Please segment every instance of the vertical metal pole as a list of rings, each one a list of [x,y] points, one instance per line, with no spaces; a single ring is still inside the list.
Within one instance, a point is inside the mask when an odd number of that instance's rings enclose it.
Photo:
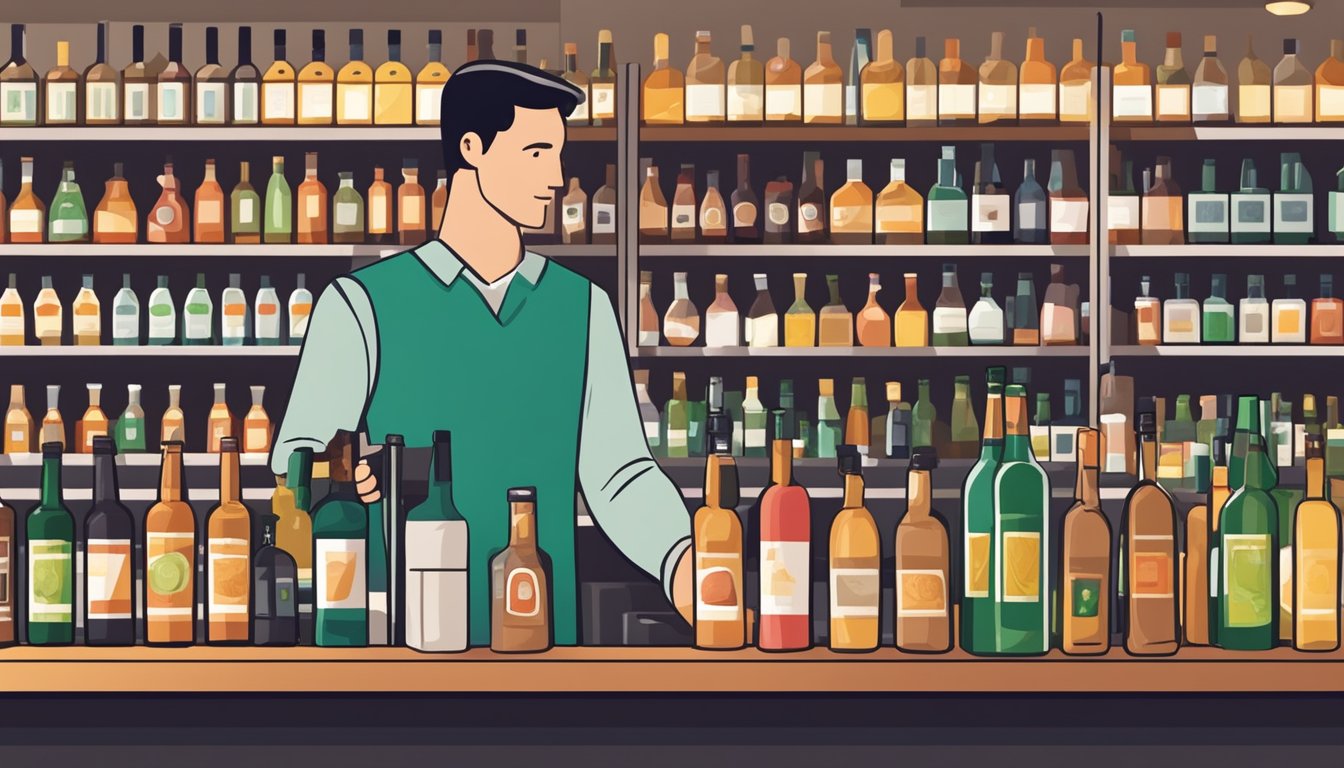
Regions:
[[[397,434],[390,434],[385,437],[384,482],[384,501],[383,505],[385,534],[388,552],[387,639],[388,645],[399,646],[405,644],[404,629],[403,590],[400,582],[404,574],[401,534],[404,500],[402,491],[404,436]]]
[[[617,231],[617,307],[629,357],[636,355],[638,312],[638,199],[640,179],[638,179],[640,91],[641,72],[639,63],[627,63],[625,67],[618,92],[617,119],[618,226]]]
[[[1110,119],[1111,71],[1103,62],[1103,15],[1097,13],[1097,29],[1096,64],[1092,78],[1093,100],[1093,118],[1089,135],[1091,162],[1091,196],[1094,222],[1089,261],[1091,272],[1089,299],[1091,309],[1092,335],[1089,351],[1089,421],[1095,427],[1099,426],[1101,366],[1110,358],[1110,285],[1109,262],[1111,247],[1109,241],[1108,203],[1110,172]]]

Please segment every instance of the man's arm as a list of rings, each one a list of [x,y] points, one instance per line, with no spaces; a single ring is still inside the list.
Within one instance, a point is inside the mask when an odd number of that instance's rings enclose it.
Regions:
[[[590,305],[588,358],[580,435],[578,474],[585,500],[597,524],[622,553],[637,566],[660,581],[669,600],[688,618],[689,571],[685,570],[690,546],[690,517],[680,492],[651,456],[636,405],[628,360],[610,298],[594,285]]]
[[[372,310],[362,286],[349,278],[337,278],[321,294],[314,309],[303,345],[293,389],[271,453],[270,464],[273,473],[279,475],[287,473],[289,456],[299,447],[311,447],[316,454],[322,452],[338,430],[357,430],[369,392],[373,357],[376,353]]]

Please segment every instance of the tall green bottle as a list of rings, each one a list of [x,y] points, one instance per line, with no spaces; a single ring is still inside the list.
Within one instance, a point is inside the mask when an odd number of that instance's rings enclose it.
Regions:
[[[996,553],[992,577],[994,600],[997,613],[995,653],[1005,655],[1039,655],[1047,652],[1050,644],[1050,615],[1047,591],[1049,583],[1048,560],[1048,509],[1050,498],[1048,478],[1033,456],[1029,437],[1026,387],[1011,385],[1006,388],[1005,407],[1006,429],[1002,462],[995,476],[993,498],[994,516],[993,537]]]
[[[28,642],[34,645],[68,645],[73,643],[74,633],[73,592],[74,586],[73,552],[75,539],[73,517],[62,501],[61,482],[62,447],[60,443],[50,442],[42,444],[42,479],[40,504],[28,514],[26,526],[28,545],[28,577],[29,587],[27,612]]]
[[[927,212],[926,241],[931,244],[963,245],[969,243],[969,202],[966,192],[961,188],[956,167],[955,146],[943,146],[938,164],[938,180],[927,195]]]
[[[1221,513],[1218,535],[1222,571],[1218,574],[1219,604],[1217,642],[1223,648],[1241,650],[1268,650],[1278,643],[1279,527],[1277,507],[1270,493],[1277,481],[1273,462],[1266,453],[1259,427],[1260,416],[1256,397],[1239,398],[1237,439],[1244,448],[1234,451],[1233,466],[1240,465],[1241,480]]]
[[[267,184],[263,222],[263,242],[270,244],[286,244],[291,242],[293,206],[291,189],[286,180],[284,170],[284,160],[282,156],[273,156],[273,172]]]
[[[316,612],[314,633],[316,645],[332,647],[359,647],[368,645],[369,624],[368,605],[369,512],[356,493],[353,479],[352,436],[346,432],[338,432],[329,448],[331,485],[328,495],[313,508],[314,571]]]
[[[960,615],[961,647],[973,654],[992,654],[997,651],[996,634],[998,615],[992,595],[992,575],[994,571],[994,479],[1000,464],[1003,446],[1003,412],[1002,393],[1007,370],[999,365],[988,369],[986,376],[988,394],[980,456],[965,479],[962,495],[964,530]]]
[[[933,430],[937,415],[936,409],[931,400],[929,379],[918,379],[918,397],[912,409],[911,420],[911,449],[934,447],[933,436]]]

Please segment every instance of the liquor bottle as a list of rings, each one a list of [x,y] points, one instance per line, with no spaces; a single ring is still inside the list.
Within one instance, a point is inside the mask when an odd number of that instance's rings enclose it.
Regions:
[[[1055,65],[1045,58],[1045,40],[1037,34],[1036,28],[1031,27],[1027,35],[1025,58],[1019,70],[1018,95],[1019,102],[1018,111],[1022,124],[1039,124],[1054,123],[1058,119],[1057,96],[1059,81]]]
[[[326,244],[328,240],[328,204],[326,187],[317,179],[317,152],[307,152],[305,156],[305,180],[301,182],[297,190],[297,205],[296,242],[300,244]]]
[[[1010,325],[1012,333],[1012,344],[1020,346],[1038,346],[1041,342],[1038,311],[1032,274],[1028,272],[1019,272],[1017,278],[1017,286],[1015,296],[1009,297],[1010,309]]]
[[[235,125],[256,125],[260,118],[259,92],[261,76],[259,71],[252,61],[252,48],[251,27],[240,25],[238,33],[238,62],[234,69],[228,73],[226,80],[231,83],[231,92],[226,113],[231,116],[230,122]],[[198,109],[202,103],[198,100]]]
[[[206,47],[205,62],[196,72],[194,76],[195,87],[192,96],[186,101],[194,105],[194,122],[198,125],[223,125],[227,123],[230,115],[229,102],[229,72],[220,65],[218,27],[207,26],[205,32]],[[184,84],[190,89],[190,80]]]
[[[367,192],[368,238],[372,243],[382,243],[391,242],[394,222],[393,207],[393,191],[390,183],[385,181],[383,168],[375,166],[374,171],[374,179]]]
[[[905,159],[895,158],[891,161],[890,181],[878,196],[876,204],[876,233],[878,242],[886,244],[922,244],[924,240],[923,211],[924,201],[921,195],[905,182]]]
[[[267,184],[265,200],[265,210],[262,225],[263,242],[270,244],[287,244],[291,242],[293,229],[293,206],[292,193],[284,174],[284,157],[277,155],[272,158],[272,174]]]
[[[861,72],[873,58],[873,36],[870,28],[855,28],[855,37],[848,68],[845,73],[844,104],[844,122],[848,125],[856,125],[862,108],[860,101],[860,84]]]
[[[413,101],[412,75],[409,68],[401,60],[401,31],[396,29],[390,29],[387,34],[388,48],[388,60],[375,70],[373,90],[373,123],[384,125],[408,125],[412,123]]]
[[[252,404],[243,421],[242,437],[240,445],[240,449],[245,453],[253,453],[268,454],[272,446],[272,427],[270,419],[263,406],[265,386],[255,385],[250,387],[251,398]]]
[[[132,60],[122,72],[124,106],[122,111],[125,125],[153,125],[158,113],[156,104],[158,76],[162,69],[158,62],[161,57],[156,57],[155,61],[146,61],[144,53],[144,25],[132,25]]]
[[[84,275],[82,279],[82,287],[72,303],[72,334],[75,345],[82,346],[97,346],[101,344],[101,312],[100,303],[93,289],[93,275]]]
[[[69,66],[69,42],[63,40],[56,43],[57,59],[56,66],[49,70],[43,79],[44,83],[44,124],[49,126],[78,124],[82,115],[80,100],[80,74]]]
[[[334,117],[334,72],[326,62],[325,49],[325,31],[315,28],[312,32],[312,59],[297,73],[297,123],[301,125],[331,125]]]
[[[771,244],[791,242],[793,234],[793,184],[783,176],[776,180],[767,182],[764,195],[766,217],[765,221],[764,242]]]
[[[755,48],[751,25],[741,25],[740,57],[727,67],[727,122],[742,122],[761,123],[765,117],[765,65],[754,54]]]
[[[46,208],[39,197],[35,194],[32,187],[33,175],[33,157],[20,157],[21,177],[21,189],[8,208],[8,234],[10,243],[19,244],[41,244],[44,240],[44,227]]]
[[[230,195],[230,215],[229,242],[237,244],[255,244],[261,242],[261,199],[250,183],[250,163],[243,160],[240,164],[240,179]]]
[[[548,650],[552,644],[550,577],[550,559],[537,543],[536,528],[536,490],[530,487],[510,488],[507,495],[510,515],[510,530],[509,545],[492,558],[490,565],[493,599],[491,607],[491,650],[498,652],[538,652]]]
[[[663,412],[666,422],[664,442],[667,458],[689,458],[689,431],[690,425],[687,390],[684,372],[674,372],[672,378],[672,396],[667,402]]]
[[[185,443],[185,418],[180,405],[181,385],[170,385],[168,389],[169,397],[169,403],[161,419],[161,445],[173,441]]]
[[[1236,330],[1235,309],[1226,299],[1226,290],[1227,278],[1225,274],[1213,274],[1212,279],[1211,295],[1203,304],[1202,317],[1203,343],[1231,343],[1236,341]]]
[[[276,545],[276,530],[281,517],[272,512],[262,515],[263,526],[262,543],[253,556],[252,592],[254,604],[251,622],[253,643],[259,646],[293,646],[299,644],[299,631],[298,573],[295,557]]]
[[[291,452],[286,475],[276,476],[277,486],[271,501],[271,509],[275,517],[275,545],[293,558],[296,569],[298,604],[312,610],[313,544],[312,519],[308,513],[312,508],[311,480],[313,455],[310,447],[300,447]],[[262,636],[254,628],[254,636],[260,644]],[[257,555],[259,567],[262,556],[260,551]],[[258,612],[261,607],[258,597]]]
[[[112,317],[112,336],[114,345],[140,345],[140,307],[138,299],[130,286],[130,273],[123,274],[122,287],[114,298]]]
[[[373,85],[374,69],[363,60],[364,54],[363,29],[355,28],[350,30],[348,38],[350,52],[348,62],[340,68],[336,76],[336,122],[340,125],[369,125],[373,123]]]
[[[979,69],[978,98],[978,118],[980,124],[1014,124],[1018,117],[1018,68],[1010,60],[1004,59],[1002,53],[1003,33],[995,31],[991,36],[991,52]]]
[[[986,377],[988,390],[984,434],[979,458],[965,480],[962,495],[965,526],[963,562],[964,568],[961,609],[961,647],[974,654],[994,654],[1000,649],[1000,638],[994,601],[991,597],[991,575],[997,568],[994,553],[1000,550],[995,544],[995,497],[994,482],[1002,459],[1003,445],[1003,415],[1002,390],[1006,369],[996,366],[988,369]]]
[[[926,54],[926,39],[922,36],[916,36],[914,56],[906,62],[906,84],[905,88],[906,122],[908,126],[921,126],[925,127],[935,125],[938,119],[939,73],[937,66]]]
[[[1315,232],[1313,210],[1315,204],[1310,176],[1297,153],[1280,153],[1280,189],[1273,194],[1274,210],[1274,243],[1293,244],[1305,244],[1313,241]]]
[[[1162,306],[1163,320],[1162,341],[1169,344],[1201,344],[1201,329],[1200,325],[1201,311],[1199,301],[1189,297],[1189,273],[1178,272],[1175,276],[1175,298],[1167,300]]]
[[[899,382],[885,382],[885,388],[888,410],[886,414],[875,416],[873,420],[875,425],[872,430],[872,436],[874,447],[872,454],[882,458],[910,458],[910,434],[912,418],[912,407],[901,400],[901,386]]]
[[[213,645],[251,644],[252,582],[251,512],[241,501],[238,442],[233,436],[220,439],[220,502],[210,511],[207,524],[206,561],[207,598],[206,603],[206,642]]]
[[[1135,30],[1125,29],[1121,35],[1122,62],[1113,68],[1113,92],[1112,121],[1122,123],[1143,123],[1153,121],[1153,98],[1149,66],[1138,60]]]
[[[12,559],[17,535],[15,509],[0,501],[0,552],[3,556],[0,560],[0,647],[7,647],[17,644],[17,636],[15,628],[15,576],[16,566]]]
[[[839,276],[831,274],[826,276],[830,300],[818,313],[818,346],[850,347],[854,345],[854,317],[844,305],[839,296]],[[875,337],[880,335],[881,345],[885,345],[890,334],[883,327],[879,333],[875,332]],[[884,326],[889,325],[889,319],[883,321]]]
[[[719,273],[715,278],[716,292],[714,302],[707,308],[705,316],[705,343],[707,347],[741,347],[741,321],[737,307],[728,294],[727,285],[728,275]]]
[[[1201,181],[1201,189],[1197,192],[1191,192],[1187,197],[1188,240],[1192,243],[1228,243],[1230,236],[1229,205],[1229,194],[1217,192],[1215,159],[1209,158],[1203,161]]]
[[[904,274],[905,298],[895,313],[894,324],[895,347],[929,347],[929,317],[927,312],[919,301],[918,294],[917,273],[909,272]],[[953,336],[949,337],[954,345],[959,337],[952,330]]]
[[[369,518],[367,509],[356,494],[353,478],[352,435],[339,431],[328,449],[331,485],[328,494],[312,509],[313,558],[315,573],[315,645],[327,647],[362,647],[368,645],[368,556]]]
[[[969,243],[968,224],[969,202],[959,183],[956,168],[955,146],[943,146],[938,166],[939,170],[937,182],[928,193],[927,240],[928,244],[951,245],[963,245]]]
[[[1101,509],[1099,494],[1099,465],[1100,435],[1096,430],[1084,428],[1078,434],[1076,500],[1065,516],[1063,525],[1061,650],[1068,655],[1093,655],[1105,653],[1110,646],[1109,607],[1111,591],[1111,530],[1109,522]]]
[[[659,318],[651,298],[652,272],[648,271],[640,271],[640,288],[639,315],[637,335],[637,342],[639,346],[650,347],[659,345]]]
[[[34,334],[42,346],[58,346],[62,344],[63,326],[63,307],[52,286],[51,277],[43,275],[41,282],[41,289],[35,299],[33,308],[34,324]]]
[[[912,449],[925,448],[931,448],[934,444],[933,431],[937,416],[936,408],[931,402],[929,379],[918,379],[918,396],[911,412],[911,437],[910,444]]]
[[[1142,201],[1142,242],[1146,245],[1179,245],[1184,243],[1183,201],[1181,191],[1172,175],[1170,158],[1158,156],[1152,185],[1146,188]]]
[[[806,301],[805,296],[807,273],[793,273],[793,280],[795,297],[784,317],[784,347],[812,347],[817,345],[817,317]]]
[[[1189,122],[1191,118],[1191,79],[1184,67],[1181,52],[1182,39],[1180,32],[1168,32],[1166,40],[1167,44],[1164,63],[1158,66],[1155,73],[1156,83],[1155,87],[1156,117],[1157,122]]]
[[[1151,411],[1138,414],[1139,451],[1138,456],[1139,483],[1127,495],[1121,526],[1122,580],[1121,591],[1126,607],[1125,650],[1132,655],[1172,655],[1180,645],[1179,605],[1176,596],[1179,592],[1179,575],[1176,558],[1175,539],[1178,525],[1171,496],[1153,478],[1154,471],[1148,461],[1155,451],[1156,417]]]
[[[108,51],[108,22],[100,22],[98,26],[97,41],[97,54],[94,62],[83,72],[83,98],[85,107],[84,124],[90,126],[116,125],[120,123],[120,80],[118,72],[107,63]]]
[[[879,620],[881,591],[879,586],[880,540],[874,519],[864,504],[864,482],[862,476],[860,450],[854,445],[843,445],[836,448],[839,471],[844,480],[844,498],[841,509],[831,524],[829,535],[830,611],[829,647],[835,651],[863,652],[875,650],[879,642]]]
[[[168,286],[168,279],[166,275],[158,275],[156,288],[149,297],[148,324],[148,345],[166,345],[174,343],[177,339],[177,325],[176,310]]]
[[[1079,343],[1078,286],[1064,283],[1063,266],[1058,264],[1050,264],[1051,280],[1046,290],[1041,310],[1041,343],[1046,346],[1071,346]]]
[[[1014,198],[1014,207],[1016,212],[1012,224],[1012,240],[1017,243],[1030,244],[1043,244],[1050,241],[1050,228],[1047,199],[1047,194],[1036,179],[1036,162],[1034,158],[1028,158],[1024,160],[1023,182],[1019,185]]]
[[[63,166],[61,181],[52,199],[48,214],[48,224],[47,241],[51,243],[66,242],[89,242],[89,221],[86,208],[80,188],[76,181],[74,163],[67,160]]]
[[[1140,280],[1141,292],[1135,299],[1134,305],[1135,313],[1136,341],[1141,345],[1159,345],[1162,341],[1161,300],[1150,296],[1151,278],[1145,274]]]
[[[107,436],[110,430],[110,422],[100,405],[101,392],[102,384],[91,383],[86,385],[88,393],[88,407],[76,425],[75,453],[88,454],[92,453],[93,441],[96,437]]]
[[[64,423],[58,407],[60,385],[48,385],[46,389],[47,399],[47,409],[43,417],[38,440],[40,445],[52,442],[58,443],[63,451],[66,449],[66,436]]]
[[[220,453],[223,439],[227,437],[235,437],[238,433],[237,426],[227,404],[225,383],[215,383],[213,387],[214,393],[214,401],[208,414],[207,429],[207,453]]]
[[[1311,302],[1311,314],[1310,344],[1334,345],[1344,344],[1344,302],[1333,296],[1333,275],[1323,273],[1320,277],[1320,296]]]
[[[407,512],[405,537],[406,641],[408,646],[425,652],[448,652],[465,650],[468,643],[468,524],[454,504],[450,432],[436,430],[433,434],[432,465],[428,499]]]
[[[197,243],[216,244],[224,244],[226,236],[224,210],[224,193],[216,178],[216,168],[214,159],[206,159],[204,179],[196,191],[194,202],[195,207],[193,241]]]
[[[28,514],[26,522],[29,590],[27,613],[27,638],[30,645],[72,645],[74,638],[74,552],[75,536],[73,518],[62,500],[61,469],[61,444],[47,442],[42,445],[42,479],[40,503]]]
[[[600,29],[598,37],[598,64],[590,76],[592,102],[591,109],[592,124],[597,126],[614,124],[616,111],[616,76],[612,32],[608,29]]]
[[[674,241],[691,241],[697,239],[697,208],[695,188],[695,165],[683,163],[680,167],[676,183],[671,209],[670,239]]]
[[[162,470],[159,499],[147,512],[145,523],[146,590],[145,595],[145,640],[147,645],[189,645],[195,643],[195,575],[197,568],[195,515],[183,497],[182,444],[174,441],[163,444]]]
[[[969,343],[967,311],[958,285],[955,264],[944,264],[942,270],[942,288],[932,314],[932,346],[939,347],[965,346]],[[897,310],[897,323],[901,321],[901,310]],[[897,346],[901,345],[898,337]]]
[[[975,459],[978,450],[980,434],[980,428],[970,401],[969,392],[970,382],[968,376],[959,375],[954,378],[954,394],[951,411],[950,435],[947,445],[946,453],[949,458],[964,459]]]
[[[866,380],[862,377],[855,377],[851,383],[851,392],[849,409],[846,415],[844,437],[843,444],[857,447],[860,454],[864,457],[869,455],[871,425],[867,397]]]
[[[1247,34],[1247,53],[1238,65],[1238,102],[1234,119],[1238,123],[1267,123],[1271,122],[1272,86],[1272,74],[1269,66],[1257,57],[1253,49],[1252,36]]]
[[[759,397],[759,384],[757,376],[747,376],[745,384],[745,396],[742,403],[743,421],[743,457],[764,457],[768,455],[766,437],[767,413]]]
[[[1306,463],[1307,469],[1306,498],[1298,504],[1293,517],[1292,575],[1293,593],[1292,614],[1294,618],[1293,647],[1301,651],[1334,651],[1340,647],[1339,615],[1341,600],[1340,588],[1341,528],[1340,510],[1326,496],[1324,445],[1320,434],[1309,434],[1306,439]]]
[[[1029,430],[1029,435],[1032,453],[1035,459],[1039,462],[1049,461],[1051,456],[1049,435],[1051,423],[1051,406],[1049,393],[1038,392],[1036,396],[1036,408]]]
[[[971,239],[974,244],[1006,244],[1012,242],[1012,219],[1011,215],[1012,199],[1004,187],[994,160],[994,148],[992,143],[981,143],[981,155],[975,166],[972,202]]]
[[[684,81],[685,93],[684,120],[689,123],[705,123],[722,122],[725,118],[725,72],[722,60],[711,52],[711,32],[702,30],[696,33],[695,53],[688,65]],[[676,119],[680,99],[673,103],[660,104],[664,118],[663,122],[682,122]],[[670,101],[668,92],[677,88],[679,78],[662,78],[661,89],[665,100]],[[662,59],[666,67],[667,52],[664,46]],[[666,45],[666,34],[662,40]]]
[[[1273,120],[1277,123],[1311,123],[1314,117],[1313,102],[1314,75],[1299,58],[1299,41],[1294,38],[1285,38],[1283,44],[1284,56],[1274,68],[1273,79]]]
[[[229,286],[221,293],[220,330],[220,342],[226,346],[242,346],[249,336],[250,320],[246,297],[240,287],[241,275],[232,272],[229,276]]]
[[[26,407],[24,386],[20,384],[12,384],[10,388],[10,402],[6,412],[4,424],[4,454],[33,452],[35,433],[33,419]],[[9,601],[0,601],[7,605]]]
[[[108,179],[101,199],[93,212],[93,243],[121,243],[125,245],[136,242],[140,233],[140,215],[136,210],[136,201],[130,195],[130,187],[121,174],[121,163],[112,163],[112,178]]]
[[[11,58],[0,71],[0,127],[37,126],[39,117],[38,96],[40,77],[37,71],[26,58],[26,26],[22,24],[11,24]]]
[[[757,291],[756,297],[748,313],[745,326],[745,341],[749,347],[779,347],[779,316],[772,301],[768,288],[767,277],[764,273],[755,273],[753,277]]]
[[[803,116],[803,72],[801,66],[790,57],[790,43],[788,38],[777,39],[777,54],[767,62],[765,72],[765,120],[799,122]]]
[[[1238,408],[1238,431],[1229,468],[1229,484],[1236,489],[1222,509],[1218,526],[1219,574],[1221,582],[1217,597],[1218,630],[1217,641],[1222,648],[1240,650],[1267,650],[1278,644],[1278,613],[1275,597],[1280,583],[1278,545],[1279,518],[1275,502],[1270,493],[1278,480],[1261,435],[1259,409],[1256,397],[1240,397]]]
[[[1195,72],[1191,98],[1194,123],[1225,123],[1230,119],[1229,98],[1229,78],[1217,56],[1216,37],[1212,35],[1204,35],[1203,56]]]
[[[1243,159],[1241,169],[1240,188],[1231,194],[1231,242],[1237,244],[1268,243],[1271,238],[1271,196],[1268,189],[1258,186],[1257,172],[1253,160]]]
[[[695,512],[693,524],[696,597],[694,616],[695,647],[705,649],[731,650],[743,647],[746,642],[743,597],[743,533],[735,508],[740,504],[736,464],[730,455],[716,448],[707,458],[704,491],[704,504]]]
[[[1307,337],[1307,308],[1306,301],[1296,296],[1296,276],[1288,273],[1284,278],[1284,297],[1276,299],[1271,303],[1271,312],[1273,320],[1270,340],[1274,343],[1305,344]]]
[[[907,486],[907,511],[897,526],[895,538],[896,599],[895,642],[899,650],[917,653],[942,653],[952,649],[953,637],[951,611],[949,605],[950,560],[947,524],[940,515],[931,509],[932,487],[931,472],[938,464],[937,455],[930,449],[915,450],[910,463]]]
[[[662,191],[657,167],[651,164],[647,169],[645,181],[641,189],[639,205],[639,235],[644,242],[663,242],[670,238],[669,218],[670,209]]]
[[[758,243],[762,240],[759,220],[760,212],[758,201],[752,188],[749,161],[751,157],[747,154],[737,154],[737,171],[738,185],[730,196],[733,243]]]
[[[844,441],[840,423],[840,418],[834,395],[834,379],[819,379],[819,393],[814,448],[810,453],[814,458],[835,458],[835,447]]]
[[[1271,316],[1270,305],[1264,295],[1264,279],[1262,275],[1250,275],[1248,279],[1247,294],[1240,302],[1239,311],[1240,317],[1238,339],[1240,343],[1269,343],[1271,339]]]
[[[669,345],[683,347],[692,345],[700,336],[700,319],[699,310],[689,299],[686,281],[687,273],[678,271],[674,276],[674,299],[664,317],[663,333]]]
[[[1074,38],[1072,42],[1072,59],[1060,70],[1059,83],[1059,119],[1061,123],[1091,123],[1093,114],[1092,71],[1095,65],[1084,57],[1084,44],[1082,38]]]
[[[286,59],[286,33],[284,29],[275,29],[274,34],[274,60],[262,77],[260,95],[261,123],[268,125],[294,125],[296,116],[296,77],[294,68]]]
[[[905,69],[893,55],[892,32],[888,29],[878,30],[876,41],[876,57],[863,66],[859,74],[859,121],[864,124],[898,124],[905,120]]]
[[[586,213],[588,197],[581,187],[577,177],[571,177],[569,187],[561,203],[562,207],[561,231],[563,244],[587,244],[589,240],[588,231],[588,219]],[[443,197],[446,204],[446,178],[439,178],[440,185],[435,191],[435,198],[439,198],[439,189],[443,189],[445,193]],[[436,213],[433,225],[435,233],[442,226],[441,213]],[[708,229],[706,209],[702,208],[702,227]],[[717,185],[717,172],[710,172],[710,177]],[[721,214],[718,219],[721,228],[724,218]],[[707,192],[705,205],[709,205],[710,196]],[[713,195],[718,193],[712,185]],[[726,237],[726,228],[721,230]],[[723,201],[719,198],[720,206]]]
[[[992,273],[986,272],[981,274],[980,287],[980,297],[970,311],[968,321],[968,342],[973,345],[1005,344],[1005,325],[1004,311],[992,297]]]
[[[776,435],[771,445],[771,484],[762,493],[759,503],[760,617],[758,647],[766,651],[802,650],[811,646],[810,622],[811,614],[810,542],[811,536],[810,500],[805,489],[793,483],[792,472],[793,447],[791,437],[792,426],[786,423],[783,410],[775,410],[773,414]]]
[[[157,121],[158,125],[186,125],[190,123],[193,113],[191,102],[192,90],[192,72],[182,64],[182,23],[171,23],[169,27],[169,50],[168,61],[158,75],[156,87]]]
[[[967,125],[975,123],[977,108],[977,86],[978,77],[975,69],[960,57],[960,41],[956,38],[945,38],[944,57],[940,60],[938,70],[938,91],[937,108],[939,125]]]
[[[803,159],[802,182],[799,187],[797,201],[797,243],[819,243],[825,241],[827,220],[823,165],[819,152],[805,151]],[[861,183],[861,166],[859,176]]]
[[[299,273],[296,280],[296,287],[289,297],[287,309],[287,314],[289,322],[288,335],[288,344],[293,345],[301,344],[305,336],[311,314],[313,299],[311,292],[305,286],[305,274]]]
[[[93,442],[94,464],[94,501],[85,520],[84,532],[86,547],[84,574],[85,641],[90,646],[130,646],[135,642],[132,593],[133,577],[136,571],[133,561],[134,522],[130,512],[119,500],[115,458],[117,451],[111,439],[99,436]]]
[[[257,344],[263,346],[276,346],[281,343],[280,328],[280,309],[279,298],[271,284],[269,276],[263,274],[260,279],[261,284],[255,299],[254,308],[254,337]]]
[[[131,383],[128,387],[128,405],[116,421],[114,430],[116,450],[121,453],[144,452],[147,447],[144,411],[140,403],[141,385]]]
[[[517,63],[528,64],[526,40],[526,30],[519,28],[515,32],[514,61]],[[541,69],[545,69],[544,65]]]
[[[1330,55],[1320,64],[1315,73],[1315,108],[1316,122],[1324,123],[1344,121],[1344,40],[1332,39]]]
[[[578,55],[576,43],[568,42],[564,44],[565,68],[561,76],[565,80],[583,92],[585,98],[571,113],[568,118],[568,123],[572,125],[585,125],[589,124],[590,100],[591,100],[588,77],[578,66],[577,59]],[[435,114],[438,114],[436,106]],[[436,56],[431,59],[437,60]]]
[[[869,244],[873,243],[874,221],[874,203],[872,190],[862,181],[862,159],[848,159],[847,164],[847,182],[831,197],[831,242],[839,244]],[[805,241],[800,233],[800,242]]]
[[[162,192],[149,213],[146,224],[146,239],[148,243],[163,244],[184,244],[189,242],[191,230],[191,218],[189,204],[180,193],[177,179],[173,171],[173,164],[170,160],[164,164],[163,174],[156,178],[162,188]]]
[[[807,124],[840,124],[844,122],[844,74],[833,56],[830,31],[818,31],[817,36],[817,59],[803,72],[802,81],[803,96],[802,107],[803,122]]]
[[[0,346],[24,346],[27,342],[24,305],[17,289],[17,278],[15,273],[9,273],[7,288],[0,297]]]

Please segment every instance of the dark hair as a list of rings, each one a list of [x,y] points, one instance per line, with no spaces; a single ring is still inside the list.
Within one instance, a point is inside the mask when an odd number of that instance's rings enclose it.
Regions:
[[[582,91],[561,78],[529,65],[499,60],[476,60],[463,65],[454,72],[443,88],[441,99],[441,138],[443,146],[445,168],[449,174],[469,166],[460,151],[460,140],[465,134],[473,132],[481,136],[483,152],[488,150],[497,134],[510,128],[515,118],[515,107],[538,109],[555,108],[566,119],[585,98]]]

